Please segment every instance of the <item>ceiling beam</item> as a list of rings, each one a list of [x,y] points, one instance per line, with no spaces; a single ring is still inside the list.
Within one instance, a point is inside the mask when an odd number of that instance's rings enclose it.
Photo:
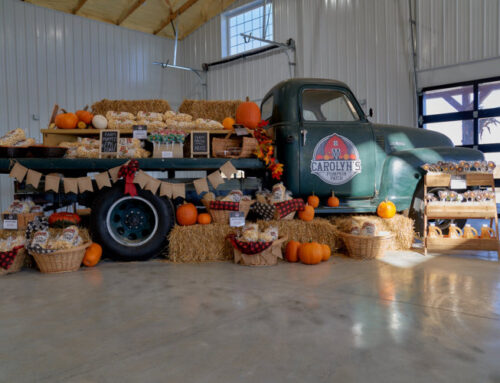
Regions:
[[[170,13],[168,17],[154,33],[156,35],[160,32],[174,20],[179,16],[185,12],[199,0],[188,0],[180,7],[175,11]]]
[[[88,1],[86,0],[79,0],[78,4],[77,5],[73,10],[72,12],[73,14],[77,14],[80,10],[85,4]]]
[[[138,0],[127,10],[121,15],[116,23],[116,25],[120,25],[134,12],[146,1],[144,0]]]

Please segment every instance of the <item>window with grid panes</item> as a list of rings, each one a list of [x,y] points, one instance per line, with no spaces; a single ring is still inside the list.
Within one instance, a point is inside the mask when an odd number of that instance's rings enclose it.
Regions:
[[[238,54],[250,50],[262,47],[269,44],[253,39],[245,39],[241,34],[251,35],[252,36],[269,40],[273,40],[273,31],[272,0],[258,0],[224,14],[222,24],[223,46],[223,56],[229,56]],[[264,2],[266,8],[264,13]]]

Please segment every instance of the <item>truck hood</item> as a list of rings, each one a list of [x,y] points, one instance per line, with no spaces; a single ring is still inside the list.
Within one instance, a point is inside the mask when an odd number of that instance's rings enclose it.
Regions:
[[[376,141],[380,146],[384,146],[387,153],[417,148],[434,147],[452,147],[454,146],[452,142],[446,135],[436,132],[419,128],[415,128],[391,125],[377,124],[372,124],[374,134]]]

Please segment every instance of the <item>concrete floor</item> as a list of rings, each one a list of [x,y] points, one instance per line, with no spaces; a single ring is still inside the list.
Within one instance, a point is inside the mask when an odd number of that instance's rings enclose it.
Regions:
[[[102,263],[99,267],[66,274],[46,275],[31,271],[0,278],[0,382],[368,382],[500,382],[500,264],[496,262],[496,253],[484,253],[480,259],[463,255],[426,257],[416,253],[389,253],[383,260],[360,262],[338,256],[319,266],[286,264],[265,268],[253,268],[224,263],[178,265],[157,261],[142,263]]]

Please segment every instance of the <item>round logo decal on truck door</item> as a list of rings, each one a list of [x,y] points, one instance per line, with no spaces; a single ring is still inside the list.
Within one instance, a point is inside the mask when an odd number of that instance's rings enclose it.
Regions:
[[[361,162],[358,151],[355,145],[348,138],[335,134],[333,134],[320,140],[314,149],[313,156],[311,160],[311,173],[318,176],[323,182],[333,185],[339,185],[344,184],[351,180],[355,175],[361,173]]]

